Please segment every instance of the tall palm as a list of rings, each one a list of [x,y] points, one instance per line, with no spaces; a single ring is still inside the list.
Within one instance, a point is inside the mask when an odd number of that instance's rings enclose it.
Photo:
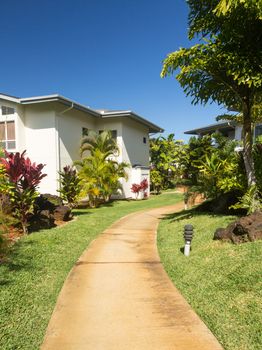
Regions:
[[[92,155],[95,150],[98,150],[105,155],[105,157],[111,156],[114,155],[118,155],[119,151],[116,140],[113,138],[111,133],[109,130],[105,130],[100,133],[98,133],[94,130],[90,130],[87,136],[83,137],[81,141],[80,152],[80,153],[82,157],[85,152],[89,151],[91,155]]]

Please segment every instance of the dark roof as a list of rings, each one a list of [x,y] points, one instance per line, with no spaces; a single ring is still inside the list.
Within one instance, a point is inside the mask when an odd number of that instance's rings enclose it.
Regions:
[[[232,121],[224,121],[222,122],[218,122],[214,124],[210,124],[210,125],[195,129],[183,132],[185,133],[183,134],[195,135],[212,133],[218,130],[223,131],[221,130],[225,131],[234,129],[237,124],[236,122]]]

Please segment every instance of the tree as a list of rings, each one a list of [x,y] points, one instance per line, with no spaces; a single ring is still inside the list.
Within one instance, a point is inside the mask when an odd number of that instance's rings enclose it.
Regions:
[[[83,137],[81,141],[80,151],[81,157],[85,152],[89,152],[89,154],[98,149],[103,153],[106,157],[114,155],[114,156],[118,155],[119,152],[118,147],[116,141],[112,136],[111,132],[109,130],[105,130],[100,133],[95,132],[94,130],[90,130],[87,135]]]
[[[185,147],[184,157],[182,158],[183,178],[188,185],[193,186],[197,186],[199,183],[199,167],[204,161],[208,157],[210,157],[214,149],[212,145],[212,139],[210,135],[206,135],[201,138],[191,137],[188,143]]]
[[[188,48],[183,48],[168,55],[164,61],[161,76],[172,75],[178,67],[180,70],[176,77],[186,94],[193,98],[193,103],[200,103],[215,102],[225,105],[229,110],[233,109],[242,113],[243,119],[243,140],[244,150],[243,154],[246,173],[249,187],[256,183],[256,179],[252,151],[252,125],[256,120],[256,116],[253,112],[254,107],[260,99],[262,88],[261,62],[262,52],[262,31],[261,6],[257,6],[253,0],[228,0],[215,1],[207,0],[188,0],[190,10],[189,17],[189,39],[200,35],[204,36],[205,43],[200,43]]]
[[[118,148],[116,142],[112,137],[110,131],[103,131],[100,135],[91,130],[87,136],[82,139],[81,144],[80,151],[82,158],[80,161],[75,162],[75,165],[80,166],[79,175],[83,188],[83,192],[89,196],[91,206],[96,207],[100,201],[106,202],[110,200],[111,196],[119,190],[121,190],[120,178],[127,178],[126,168],[130,165],[124,162],[117,162],[114,158],[118,153]],[[84,154],[88,152],[87,156]]]
[[[169,134],[166,138],[162,136],[155,139],[154,138],[150,140],[150,155],[152,171],[152,175],[151,179],[153,187],[157,187],[159,191],[159,189],[163,188],[167,188],[173,185],[173,181],[179,179],[181,175],[181,168],[179,167],[180,161],[184,155],[184,146],[182,141],[176,140],[174,138],[174,134]]]

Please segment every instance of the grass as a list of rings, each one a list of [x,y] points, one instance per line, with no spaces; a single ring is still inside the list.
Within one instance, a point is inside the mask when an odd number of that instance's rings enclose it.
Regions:
[[[78,219],[62,227],[49,230],[45,230],[23,237],[13,248],[9,256],[8,262],[0,265],[0,350],[7,350],[30,349],[34,350],[38,349],[41,343],[59,292],[68,273],[78,258],[91,241],[108,226],[121,217],[129,213],[139,210],[170,205],[180,201],[182,197],[178,195],[164,195],[154,196],[145,201],[119,201],[97,209],[87,210],[77,210],[75,213]]]
[[[192,211],[169,215],[160,224],[158,234],[158,247],[161,259],[168,274],[176,286],[224,347],[227,350],[257,350],[262,349],[262,315],[261,311],[262,289],[261,279],[262,273],[261,257],[262,249],[262,241],[251,242],[239,245],[212,240],[215,229],[219,227],[224,227],[235,218],[234,217],[218,216],[213,216],[206,214],[197,214]],[[184,245],[183,234],[184,224],[192,223],[196,231],[192,243],[192,249],[189,257],[183,256],[181,249]]]

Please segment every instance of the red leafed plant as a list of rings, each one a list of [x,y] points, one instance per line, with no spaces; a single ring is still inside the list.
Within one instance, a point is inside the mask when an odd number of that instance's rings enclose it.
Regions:
[[[148,197],[147,194],[146,189],[147,191],[148,186],[148,182],[146,178],[144,179],[139,183],[141,184],[132,184],[131,191],[136,194],[136,199],[137,199],[140,192],[143,192],[143,198],[147,198]]]
[[[148,182],[146,178],[145,178],[141,181],[140,185],[141,189],[141,191],[145,192],[148,188]]]
[[[137,200],[138,195],[141,190],[141,188],[140,184],[134,184],[136,183],[132,184],[131,189],[132,192],[135,193],[136,197]]]
[[[13,202],[14,214],[20,221],[23,229],[24,234],[28,232],[27,227],[28,214],[31,212],[37,194],[36,190],[41,181],[46,175],[41,172],[44,166],[43,164],[32,163],[30,159],[25,157],[25,151],[20,154],[19,152],[15,153],[10,153],[5,150],[5,158],[0,158],[0,160],[4,167],[7,176],[11,185],[10,193],[9,193],[11,201]]]

